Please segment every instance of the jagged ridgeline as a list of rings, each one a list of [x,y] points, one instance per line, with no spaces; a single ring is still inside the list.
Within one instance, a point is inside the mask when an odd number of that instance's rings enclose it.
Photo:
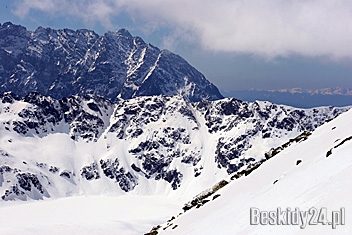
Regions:
[[[222,98],[217,88],[211,83],[198,71],[179,56],[166,50],[161,50],[154,46],[146,43],[139,37],[133,37],[125,28],[115,32],[108,32],[101,36],[92,31],[83,29],[74,31],[69,29],[57,30],[39,27],[34,31],[29,31],[24,27],[10,23],[5,23],[0,26],[0,92],[6,92],[10,91],[23,97],[29,93],[35,91],[58,99],[76,94],[80,95],[91,94],[99,95],[114,101],[118,97],[125,99],[141,96],[154,95],[170,95],[181,94],[191,101],[199,101],[203,99],[214,100]]]
[[[31,93],[20,99],[9,93],[0,94],[0,197],[4,200],[22,199],[22,200],[83,194],[92,195],[104,193],[115,194],[136,193],[144,195],[153,194],[177,193],[191,197],[223,179],[255,167],[266,158],[266,151],[281,145],[304,131],[311,131],[328,119],[348,110],[348,108],[323,107],[310,109],[301,109],[264,102],[244,102],[233,98],[213,101],[190,102],[182,96],[143,96],[114,103],[107,99],[91,95],[79,96],[57,99],[37,93]]]

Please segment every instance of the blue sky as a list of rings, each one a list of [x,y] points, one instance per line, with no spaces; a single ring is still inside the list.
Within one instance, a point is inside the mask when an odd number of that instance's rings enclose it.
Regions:
[[[11,22],[25,26],[30,30],[35,30],[38,26],[49,27],[57,29],[66,28],[76,29],[87,28],[95,31],[100,35],[109,30],[114,31],[125,27],[135,36],[140,36],[146,41],[162,49],[168,49],[182,56],[222,90],[249,89],[277,89],[298,87],[312,89],[331,87],[352,87],[352,2],[348,0],[268,0],[264,1],[248,0],[136,0],[0,0],[0,23]]]

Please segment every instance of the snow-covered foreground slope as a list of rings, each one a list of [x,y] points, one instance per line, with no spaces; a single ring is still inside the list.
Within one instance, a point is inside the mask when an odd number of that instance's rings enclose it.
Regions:
[[[221,196],[196,209],[192,209],[179,216],[175,213],[176,219],[167,224],[158,230],[159,234],[298,234],[351,234],[352,230],[352,120],[352,110],[317,128],[305,141],[293,144],[264,163],[249,175],[232,181],[225,187],[216,192]],[[345,212],[344,225],[337,225],[336,229],[332,229],[332,225],[308,225],[302,230],[300,225],[250,225],[250,208],[256,208],[262,211],[277,211],[277,207],[285,211],[289,208],[293,211],[297,208],[302,212],[317,209],[318,213],[326,207],[328,221],[332,222],[332,211],[340,211],[343,207]],[[308,222],[312,215],[308,214]],[[269,223],[265,219],[262,223]],[[273,219],[272,223],[278,224]],[[343,223],[343,219],[338,222]]]

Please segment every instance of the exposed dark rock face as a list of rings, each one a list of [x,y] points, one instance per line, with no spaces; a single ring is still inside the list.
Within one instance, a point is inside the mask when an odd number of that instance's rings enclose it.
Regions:
[[[81,170],[81,176],[87,180],[99,179],[100,177],[98,170],[98,167],[97,163],[92,163],[91,165],[83,167]]]
[[[21,96],[25,96],[30,92],[36,91],[55,98],[61,98],[75,95],[96,94],[115,101],[118,96],[125,99],[141,96],[158,95],[173,95],[180,94],[192,101],[199,101],[203,99],[216,100],[222,97],[217,88],[212,84],[198,71],[179,56],[165,50],[161,50],[145,42],[139,37],[133,37],[125,28],[115,32],[108,32],[101,36],[92,31],[83,29],[75,31],[69,29],[57,30],[39,27],[34,31],[27,31],[24,27],[7,23],[0,25],[0,92],[11,91]]]
[[[41,184],[38,179],[34,174],[26,173],[20,173],[16,175],[19,185],[21,188],[27,191],[31,191],[32,190],[32,186],[38,190],[41,194],[44,194],[43,186]]]
[[[39,199],[33,195],[33,192],[36,191],[36,194],[41,195],[38,197],[42,198],[44,196],[48,197],[49,196],[40,181],[36,175],[28,172],[23,172],[19,169],[10,167],[5,165],[0,166],[0,186],[2,183],[4,173],[5,174],[11,174],[14,176],[16,183],[10,186],[10,188],[6,189],[1,197],[4,200],[12,200],[16,198],[23,200],[25,200],[27,196],[32,197],[34,199]]]
[[[62,177],[66,178],[67,179],[71,179],[72,177],[72,173],[66,170],[65,170],[61,172],[60,175]]]
[[[119,161],[117,158],[113,161],[109,159],[105,160],[100,160],[100,164],[101,168],[106,176],[111,179],[115,179],[118,184],[119,184],[120,188],[126,192],[133,190],[136,185],[138,184],[137,180],[131,173],[126,171],[124,167],[119,166]]]
[[[91,141],[95,140],[101,135],[100,129],[104,129],[105,124],[103,119],[107,114],[112,106],[111,102],[100,97],[94,96],[88,96],[81,97],[73,96],[68,98],[64,98],[60,100],[56,100],[50,97],[43,96],[38,93],[30,93],[22,100],[30,104],[17,115],[22,118],[22,121],[13,121],[12,126],[13,130],[20,134],[29,136],[34,134],[39,135],[44,135],[56,131],[57,127],[60,123],[64,123],[70,131],[70,135],[73,140],[75,140],[79,137]],[[97,108],[99,103],[99,111],[91,109],[91,107]],[[89,109],[83,109],[83,105],[87,105]]]

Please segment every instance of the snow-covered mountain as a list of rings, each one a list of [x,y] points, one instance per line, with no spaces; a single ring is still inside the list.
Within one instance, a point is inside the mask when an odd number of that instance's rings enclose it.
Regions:
[[[10,93],[4,93],[0,99],[0,191],[2,200],[23,200],[64,197],[75,195],[122,195],[126,194],[139,195],[157,195],[174,194],[186,200],[223,179],[227,179],[254,168],[270,156],[265,153],[271,148],[275,148],[305,131],[310,131],[349,108],[322,107],[311,109],[299,109],[287,106],[281,106],[266,102],[245,102],[231,98],[214,101],[190,102],[181,96],[145,96],[113,103],[101,97],[89,95],[57,99],[35,93],[31,93],[22,99],[18,99]]]
[[[193,101],[199,101],[203,99],[214,100],[222,98],[217,88],[212,84],[198,71],[179,56],[166,50],[161,50],[154,46],[146,43],[139,37],[133,37],[127,30],[123,29],[113,32],[108,32],[101,36],[92,31],[83,29],[75,31],[69,29],[57,30],[39,27],[34,31],[29,31],[24,27],[9,23],[0,24],[0,92],[6,92],[10,91],[22,96],[35,91],[57,98],[61,98],[76,95],[95,94],[114,100],[118,97],[125,99],[141,96],[152,95],[182,95]]]
[[[182,213],[170,215],[168,222],[154,227],[152,234],[199,234],[351,234],[352,228],[352,216],[350,212],[352,208],[352,183],[351,179],[352,173],[352,109],[331,121],[319,127],[303,139],[299,141],[286,144],[277,155],[265,162],[257,169],[247,176],[241,177],[232,181],[212,195],[198,202],[198,206]],[[255,208],[256,212],[251,214],[251,209]],[[263,217],[258,216],[258,209]],[[274,214],[281,210],[280,214]]]
[[[74,167],[94,148],[98,153],[101,140],[87,143],[82,139],[70,142],[68,137],[63,137],[65,132],[41,136],[36,135],[25,137],[15,132],[0,129],[1,146],[16,155],[1,156],[2,163],[12,164],[11,169],[18,173],[33,172],[42,183],[45,177],[49,178],[52,186],[44,185],[49,193],[54,192],[49,188],[61,186],[61,194],[75,195],[70,184],[76,183],[81,189],[80,193],[91,192],[97,187],[101,190],[98,196],[87,195],[63,198],[29,202],[15,201],[0,201],[0,234],[94,234],[145,234],[154,227],[152,234],[212,234],[351,234],[351,190],[352,185],[351,178],[352,167],[351,154],[351,129],[352,111],[350,110],[316,128],[313,133],[307,132],[282,144],[268,153],[269,158],[250,174],[233,180],[226,179],[228,183],[210,184],[215,180],[216,174],[208,174],[208,184],[203,182],[203,190],[199,191],[199,187],[194,182],[182,192],[194,196],[200,192],[207,193],[217,190],[214,194],[197,202],[196,206],[186,211],[182,207],[187,201],[182,194],[174,195],[186,185],[184,181],[177,190],[172,190],[166,193],[159,189],[148,195],[133,195],[131,191],[125,195],[111,197],[100,185],[111,183],[109,190],[119,188],[114,179],[107,179],[102,173],[99,179],[88,181],[81,176],[70,179],[65,176],[59,176],[64,169],[63,165]],[[319,210],[325,207],[327,211],[327,219],[331,221],[331,211],[340,211],[341,207],[345,208],[345,225],[336,225],[336,229],[332,229],[332,225],[306,225],[304,229],[297,225],[250,225],[250,207],[258,208],[262,211],[275,211],[279,206],[284,210],[289,207],[294,211],[297,206],[303,212],[313,208]],[[1,121],[19,118],[13,113],[28,105],[28,103],[16,101],[11,105],[7,103],[1,105],[11,107],[6,114],[2,108]],[[209,134],[204,118],[196,108],[197,117],[205,131],[203,136],[199,134],[199,142],[211,137],[212,141],[216,140],[215,133]],[[271,105],[263,103],[245,103],[234,100],[225,99],[211,104],[213,108],[230,103],[238,103],[249,107]],[[8,184],[12,179],[10,170],[1,174],[1,185]],[[37,167],[30,158],[51,159],[46,166]],[[209,165],[214,163],[214,153],[210,152],[201,157],[207,159]],[[124,144],[130,144],[133,139],[125,139],[117,147],[125,150]],[[48,171],[49,165],[61,165],[56,173]],[[163,182],[150,179],[148,187],[158,184],[162,188]],[[278,110],[298,111],[288,107],[276,106]],[[122,161],[127,152],[116,154]],[[306,114],[314,114],[314,110],[300,110]],[[203,172],[197,179],[205,180]],[[152,122],[142,128],[147,131]],[[230,119],[232,115],[228,114],[221,117]],[[140,180],[134,191],[142,186]],[[135,105],[144,99],[134,100]],[[180,98],[168,98],[176,102]],[[60,146],[66,140],[68,145]],[[10,143],[15,144],[17,148],[11,147]],[[71,164],[64,161],[70,159]],[[209,150],[207,144],[203,146]],[[252,116],[257,116],[257,111]],[[154,126],[163,122],[159,121]],[[281,130],[290,135],[286,130]],[[8,142],[10,136],[12,142]],[[255,144],[252,149],[259,145]],[[152,97],[159,99],[163,97]]]

